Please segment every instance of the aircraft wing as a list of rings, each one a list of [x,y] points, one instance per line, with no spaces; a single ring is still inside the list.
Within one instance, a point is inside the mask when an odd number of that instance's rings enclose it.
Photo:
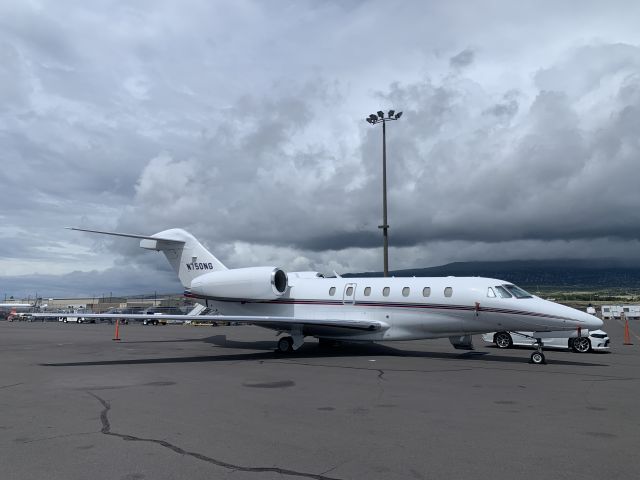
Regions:
[[[243,323],[260,325],[265,324],[272,326],[280,325],[284,328],[295,325],[323,326],[330,327],[369,331],[376,331],[389,329],[389,325],[383,322],[377,321],[350,320],[338,319],[317,319],[294,317],[270,316],[244,316],[222,315],[188,315],[122,314],[48,313],[35,313],[30,316],[41,318],[74,317],[102,319],[137,319],[180,320],[215,321]]]

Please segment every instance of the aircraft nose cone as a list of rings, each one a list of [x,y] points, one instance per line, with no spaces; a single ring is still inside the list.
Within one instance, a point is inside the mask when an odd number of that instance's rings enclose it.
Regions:
[[[595,330],[600,329],[603,325],[603,321],[593,315],[587,314],[585,314],[585,322],[589,330]]]
[[[580,310],[574,309],[570,307],[565,307],[566,316],[570,317],[580,328],[587,329],[591,331],[599,329],[603,326],[603,321],[597,317]]]

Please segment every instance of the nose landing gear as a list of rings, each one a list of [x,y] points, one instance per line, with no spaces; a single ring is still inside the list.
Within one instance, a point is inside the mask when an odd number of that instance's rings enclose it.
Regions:
[[[531,359],[531,363],[536,364],[546,364],[546,360],[544,355],[542,351],[543,344],[541,338],[536,338],[535,346],[536,350],[533,354],[532,352],[530,359]]]

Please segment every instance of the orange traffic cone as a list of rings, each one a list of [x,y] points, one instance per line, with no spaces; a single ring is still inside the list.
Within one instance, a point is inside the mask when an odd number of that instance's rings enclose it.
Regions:
[[[631,343],[630,334],[628,320],[628,319],[625,320],[624,335],[624,345],[634,345]]]
[[[116,319],[115,333],[115,337],[111,340],[117,341],[119,341],[121,340],[119,336],[119,319]]]

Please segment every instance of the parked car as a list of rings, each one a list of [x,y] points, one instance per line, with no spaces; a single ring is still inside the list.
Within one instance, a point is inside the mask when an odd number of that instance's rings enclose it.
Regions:
[[[184,314],[179,308],[175,307],[150,307],[139,313],[149,314],[153,314],[154,318],[145,319],[142,321],[143,325],[165,325],[169,322],[161,316],[165,315],[182,315]]]
[[[609,351],[610,340],[606,332],[602,330],[589,331],[589,335],[585,337],[573,338],[544,338],[543,341],[544,348],[555,348],[570,349],[575,352],[580,353],[584,353],[592,351]],[[534,343],[533,332],[510,332],[503,331],[499,332],[493,332],[481,335],[484,342],[493,343],[498,347],[502,349],[514,346],[520,346],[535,347]]]

